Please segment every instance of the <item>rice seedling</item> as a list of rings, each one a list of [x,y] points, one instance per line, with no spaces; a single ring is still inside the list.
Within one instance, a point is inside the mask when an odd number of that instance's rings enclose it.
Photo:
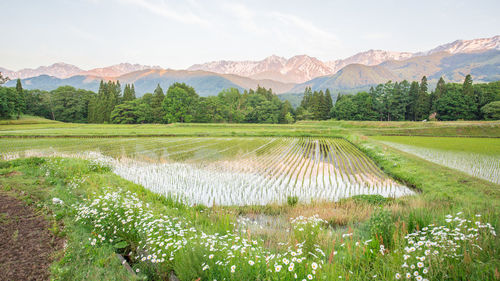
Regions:
[[[413,154],[426,160],[464,172],[470,175],[490,181],[497,184],[500,184],[500,155],[493,152],[490,155],[486,154],[472,152],[447,150],[442,149],[421,147],[412,145],[384,141],[383,143],[402,151]]]
[[[343,198],[363,194],[377,194],[387,197],[396,197],[414,194],[410,189],[392,180],[376,167],[373,162],[346,140],[335,138],[135,138],[112,141],[105,139],[62,139],[24,140],[14,143],[7,143],[2,152],[2,158],[6,159],[19,156],[68,156],[95,159],[111,166],[116,174],[141,185],[157,193],[177,198],[191,205],[202,204],[207,206],[218,205],[265,205],[271,203],[285,204],[288,197],[296,197],[300,202],[323,201],[337,201]]]

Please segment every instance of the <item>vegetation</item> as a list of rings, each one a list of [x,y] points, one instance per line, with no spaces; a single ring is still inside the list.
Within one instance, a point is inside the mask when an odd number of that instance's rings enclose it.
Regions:
[[[99,94],[80,92],[81,102],[68,101],[69,92],[80,90],[65,88],[31,95],[29,91],[22,91],[28,104],[39,98],[40,112],[45,111],[50,120],[22,115],[10,108],[9,115],[15,119],[0,120],[0,155],[5,161],[0,161],[0,187],[3,192],[12,192],[52,215],[53,231],[67,240],[67,246],[51,269],[54,280],[166,280],[174,273],[180,280],[366,280],[370,279],[393,280],[497,280],[499,271],[500,241],[495,232],[500,225],[500,195],[498,184],[439,164],[432,159],[466,152],[483,157],[498,157],[496,139],[456,138],[462,136],[500,137],[500,123],[496,121],[420,122],[302,121],[292,124],[195,124],[187,122],[198,120],[209,122],[287,123],[295,117],[293,110],[263,87],[243,94],[230,89],[215,97],[201,98],[186,84],[175,84],[165,92],[158,86],[154,93],[134,100],[133,85],[126,85],[123,97],[117,95],[118,83],[103,83]],[[436,91],[461,91],[465,102],[474,101],[475,111],[464,109],[463,114],[489,114],[489,93],[495,96],[498,82],[474,86],[469,79],[462,86],[440,83],[433,94],[427,94],[425,79],[418,83],[388,83],[386,91],[380,87],[384,103],[376,111],[362,105],[358,112],[390,120],[413,120],[423,118],[427,113],[414,104],[440,108],[447,99],[437,98]],[[319,119],[325,118],[327,95],[317,92],[310,94],[300,114]],[[246,175],[248,186],[260,186],[267,195],[259,197],[255,188],[242,196],[232,189],[213,192],[215,185],[226,182],[243,188],[246,182],[235,179],[235,175]],[[131,124],[77,124],[54,121],[61,117],[83,120],[85,110],[94,120]],[[413,189],[410,196],[387,196],[384,188],[392,183]],[[407,145],[411,139],[413,148],[432,149],[432,154],[419,157],[418,150],[403,152],[396,145]],[[361,104],[372,96],[367,93],[350,97],[352,104]],[[174,197],[164,189],[169,186],[192,196]],[[115,253],[122,255],[134,271],[127,273]],[[15,89],[1,88],[4,98],[19,92]],[[402,106],[399,101],[407,99],[402,88],[415,103]],[[451,136],[455,138],[415,138],[414,135]],[[500,168],[494,165],[483,169],[496,176]],[[133,123],[177,121],[169,125]],[[182,103],[175,102],[181,93],[189,98]],[[239,196],[252,205],[234,203]],[[288,181],[294,190],[279,189]],[[366,193],[361,189],[369,183],[374,183]],[[177,136],[177,138],[145,138],[155,136]],[[53,156],[46,158],[24,158],[38,155]],[[343,198],[334,203],[327,198]],[[413,138],[397,137],[386,135],[405,135]],[[266,196],[280,199],[266,201]],[[71,113],[71,107],[82,108]],[[346,139],[331,139],[335,135]],[[66,136],[84,136],[77,139]]]
[[[465,172],[472,175],[495,183],[500,184],[500,139],[496,138],[448,138],[426,137],[394,137],[373,137],[387,144],[405,152],[411,153],[428,160],[439,164]]]
[[[296,196],[301,202],[332,200],[336,201],[350,196],[375,192],[386,197],[398,197],[414,193],[407,188],[391,180],[357,149],[344,139],[324,138],[148,138],[119,140],[97,139],[31,139],[21,140],[14,144],[0,140],[2,154],[5,159],[23,156],[45,156],[49,155],[72,156],[94,159],[114,167],[114,172],[124,178],[140,184],[159,194],[169,194],[190,204],[217,205],[264,205],[272,203],[283,204],[287,198]],[[88,155],[88,151],[100,151]],[[144,163],[142,159],[148,159],[148,164]]]
[[[447,121],[458,120],[499,120],[493,116],[499,112],[494,102],[500,101],[500,81],[483,84],[472,84],[471,76],[467,75],[463,84],[447,83],[441,78],[438,83],[435,90],[429,94],[425,75],[420,83],[403,81],[394,83],[390,81],[371,88],[369,92],[360,92],[354,95],[339,95],[331,113],[331,117],[344,120],[369,120],[392,121],[417,121],[435,119]]]
[[[15,88],[3,88],[0,92],[0,118],[19,117],[23,113],[65,122],[88,123],[108,123],[125,124],[193,122],[202,123],[276,123],[288,124],[300,120],[324,120],[332,118],[345,120],[414,121],[433,119],[449,121],[454,120],[496,120],[498,116],[498,106],[496,102],[500,101],[500,81],[473,85],[471,76],[467,75],[463,84],[447,83],[441,78],[434,91],[429,94],[427,80],[425,75],[420,82],[388,82],[371,88],[369,92],[359,92],[354,95],[338,95],[334,105],[329,90],[312,92],[311,88],[306,88],[300,105],[295,111],[289,101],[281,101],[272,91],[261,87],[241,93],[235,88],[223,90],[217,96],[199,97],[193,88],[183,83],[173,83],[164,95],[162,87],[158,84],[153,94],[146,93],[142,98],[136,98],[134,85],[125,85],[123,92],[119,81],[101,81],[98,93],[64,86],[50,92],[36,90],[24,91],[19,78]]]
[[[306,214],[320,209],[334,211],[316,216],[292,217],[278,233],[289,233],[279,236],[253,230],[252,224],[239,219],[232,208],[188,207],[170,198],[156,195],[111,173],[110,169],[102,164],[74,159],[40,158],[2,162],[0,174],[21,171],[16,176],[0,177],[2,187],[24,192],[28,196],[42,192],[33,202],[53,211],[56,219],[65,223],[61,233],[69,240],[64,257],[52,267],[53,279],[119,279],[124,280],[143,279],[166,279],[172,270],[182,280],[211,280],[216,279],[239,280],[252,276],[266,280],[295,280],[295,276],[308,280],[316,278],[362,280],[377,278],[385,280],[397,280],[411,273],[413,280],[430,280],[443,279],[445,275],[454,280],[494,280],[498,262],[499,240],[494,233],[500,223],[498,219],[498,192],[491,192],[495,186],[445,168],[374,146],[369,141],[355,138],[355,142],[366,152],[374,156],[386,171],[421,188],[423,193],[415,197],[396,199],[391,201],[357,198],[329,205],[299,204],[282,208],[276,218],[291,216],[298,212]],[[339,219],[338,212],[345,208],[350,217],[356,217],[368,210],[367,220],[354,220],[345,227],[334,229],[329,227],[331,219]],[[121,253],[131,265],[135,274],[126,273],[113,252]],[[40,190],[36,181],[45,183],[49,187]],[[59,198],[63,204],[54,204],[52,198]],[[465,237],[458,241],[448,237]],[[161,241],[171,241],[162,246]],[[494,204],[489,209],[487,202]],[[468,236],[472,228],[474,235]]]

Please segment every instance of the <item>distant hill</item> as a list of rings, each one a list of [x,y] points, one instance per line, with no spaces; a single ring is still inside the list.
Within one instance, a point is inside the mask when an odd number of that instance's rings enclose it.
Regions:
[[[351,64],[343,68],[335,74],[316,78],[298,85],[289,91],[296,94],[304,91],[305,87],[310,87],[314,90],[324,90],[328,88],[336,91],[345,92],[345,90],[366,90],[371,86],[390,81],[400,81],[404,80],[413,81],[419,81],[425,74],[432,85],[442,76],[448,82],[462,82],[465,76],[470,73],[475,82],[487,82],[500,80],[500,50],[490,50],[478,53],[456,54],[452,54],[445,52],[433,53],[429,55],[410,58],[405,60],[398,61],[394,60],[385,62],[374,66],[369,66],[358,64]]]
[[[273,89],[273,91],[282,93],[290,90],[295,85],[282,83],[271,80],[256,80],[235,75],[219,74],[203,71],[168,70],[158,69],[149,69],[130,73],[113,78],[105,78],[94,76],[88,76],[79,75],[63,79],[45,75],[23,79],[21,80],[24,88],[31,89],[52,90],[64,85],[69,85],[78,88],[97,91],[101,79],[106,81],[111,80],[119,80],[123,87],[125,83],[134,83],[137,95],[141,97],[144,93],[153,92],[158,84],[165,90],[172,84],[176,82],[186,83],[194,88],[200,96],[216,95],[222,90],[230,88],[236,88],[240,90],[255,88],[260,85],[260,86]],[[6,83],[6,86],[15,86],[15,79]]]
[[[158,66],[150,66],[137,64],[123,63],[118,64],[101,68],[97,68],[88,70],[84,70],[74,65],[60,62],[47,66],[41,66],[34,69],[27,68],[16,71],[9,70],[5,68],[0,67],[0,72],[11,79],[21,78],[21,79],[34,77],[44,75],[52,76],[58,78],[63,79],[75,76],[84,76],[115,77],[128,73],[141,70],[150,69],[162,69]]]
[[[96,91],[100,80],[119,80],[122,84],[134,83],[138,96],[153,91],[158,83],[165,89],[174,82],[183,82],[192,85],[201,96],[217,95],[221,90],[233,87],[241,90],[255,88],[259,85],[273,90],[277,94],[291,93],[288,97],[299,98],[293,93],[302,93],[307,86],[315,90],[330,89],[332,93],[350,93],[363,90],[368,90],[371,86],[389,81],[420,80],[423,75],[427,76],[432,87],[442,75],[447,82],[462,82],[465,76],[470,73],[475,82],[486,82],[500,80],[500,36],[493,37],[468,40],[459,40],[439,46],[428,51],[414,53],[406,52],[395,52],[380,50],[371,50],[359,53],[344,59],[324,62],[306,55],[294,56],[288,59],[274,55],[259,61],[216,61],[194,65],[185,70],[163,69],[157,66],[124,63],[106,67],[87,70],[83,70],[76,66],[63,63],[57,63],[49,66],[13,71],[0,67],[0,72],[12,79],[21,76],[24,88],[51,90],[63,85],[69,85],[80,88]],[[5,85],[13,86],[16,81],[10,81]]]

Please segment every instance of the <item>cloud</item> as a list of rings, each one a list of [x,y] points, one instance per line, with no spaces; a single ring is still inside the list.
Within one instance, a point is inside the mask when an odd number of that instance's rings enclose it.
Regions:
[[[143,8],[150,12],[174,21],[186,24],[192,24],[209,25],[210,22],[198,14],[194,14],[192,10],[200,8],[197,2],[193,0],[186,2],[189,3],[187,10],[184,6],[182,8],[171,5],[164,0],[118,0],[119,2],[132,4]]]

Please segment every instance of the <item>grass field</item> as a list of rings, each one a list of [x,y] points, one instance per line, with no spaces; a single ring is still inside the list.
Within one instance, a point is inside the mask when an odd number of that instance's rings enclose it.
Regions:
[[[68,124],[31,118],[6,122],[0,124],[0,140],[0,153],[3,159],[21,158],[0,162],[0,191],[16,193],[27,202],[45,210],[65,226],[58,232],[67,239],[68,246],[51,270],[55,280],[132,280],[136,279],[165,280],[173,272],[182,280],[500,280],[500,241],[495,232],[500,225],[500,185],[430,159],[413,151],[405,151],[402,146],[441,152],[451,155],[467,153],[484,157],[498,157],[499,122],[347,122],[341,121],[303,122],[292,125],[179,124],[167,125],[102,125]],[[152,175],[159,179],[173,179],[182,169],[178,166],[169,174],[163,174],[169,165],[187,165],[213,173],[197,182],[224,182],[218,172],[242,173],[264,176],[265,180],[249,182],[256,186],[243,196],[250,204],[186,204],[150,185]],[[338,189],[344,176],[355,191],[361,183],[381,177],[411,188],[413,195],[401,197],[351,194],[335,200],[301,200],[301,195],[278,190],[283,178],[300,185],[298,189],[316,195],[320,193],[316,188]],[[177,180],[173,185],[202,197],[210,195],[210,190],[196,185],[200,171],[190,174],[185,171],[188,176]],[[255,205],[257,185],[261,192],[281,194],[281,199]],[[134,271],[133,275],[124,270],[114,253],[121,253]],[[233,189],[220,190],[213,198],[240,197]],[[449,138],[414,137],[426,134],[444,136]],[[51,203],[54,196],[65,202],[61,205]],[[144,137],[149,135],[174,135],[179,137]],[[93,136],[116,136],[112,138],[90,138]],[[165,187],[166,181],[159,181],[158,187]],[[64,136],[87,136],[83,138],[68,138]]]
[[[165,125],[161,124],[120,125],[108,124],[78,124],[57,122],[35,117],[27,116],[18,120],[10,120],[0,121],[0,136],[51,136],[55,137],[76,136],[94,137],[99,136],[298,136],[341,137],[352,134],[375,135],[443,136],[494,137],[500,137],[500,121],[468,121],[446,122],[370,122],[348,121],[302,121],[292,125],[278,124],[200,124],[178,123]]]
[[[438,137],[412,137],[390,136],[373,137],[374,138],[402,151],[411,153],[429,161],[443,165],[495,183],[500,184],[500,139],[496,138],[460,138]]]

